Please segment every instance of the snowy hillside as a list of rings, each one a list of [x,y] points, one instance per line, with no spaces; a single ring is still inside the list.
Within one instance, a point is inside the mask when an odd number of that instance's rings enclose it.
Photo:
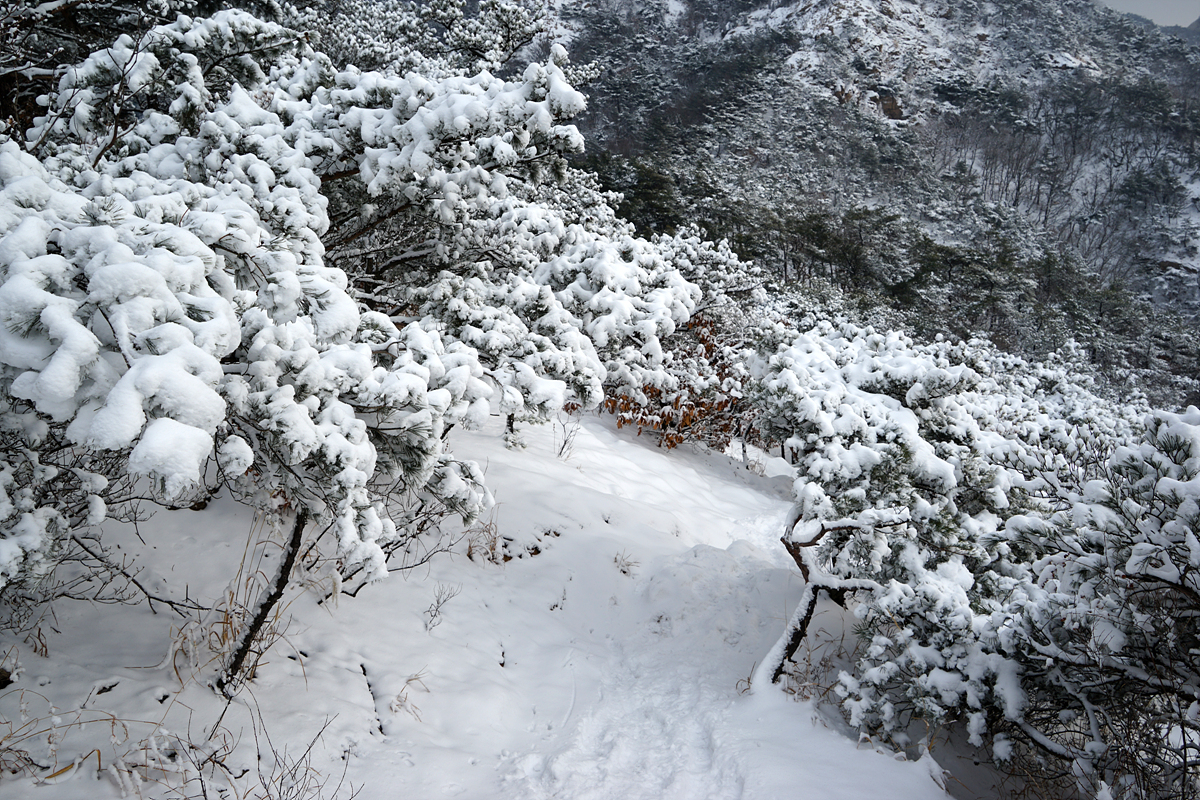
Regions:
[[[359,797],[566,798],[609,800],[817,797],[846,798],[911,800],[942,797],[927,760],[909,764],[842,733],[811,704],[767,687],[748,693],[747,678],[783,630],[802,583],[777,541],[788,509],[786,477],[758,477],[737,460],[711,453],[665,452],[606,419],[590,416],[535,431],[525,452],[503,449],[499,427],[456,439],[455,448],[485,464],[498,501],[490,529],[473,528],[451,553],[343,599],[321,604],[327,586],[292,595],[280,636],[248,688],[230,707],[197,680],[178,651],[163,653],[169,630],[185,646],[171,615],[138,608],[64,604],[43,625],[42,648],[10,647],[3,662],[18,678],[0,699],[0,715],[36,762],[55,778],[0,780],[0,798],[102,798],[156,791],[153,783],[173,771],[199,797],[202,777],[213,787],[248,785],[275,753],[298,759],[312,742],[311,764],[329,783],[360,789]],[[261,550],[266,568],[275,548],[256,542],[253,513],[220,498],[203,511],[162,512],[121,545],[145,566],[144,578],[173,597],[216,595],[223,565]],[[188,750],[186,742],[214,729],[229,749],[216,751],[220,766],[192,764],[210,754]],[[784,462],[771,458],[768,470],[790,474]]]
[[[1163,404],[1200,399],[1200,350],[1193,332],[1200,313],[1195,141],[1200,127],[1200,51],[1089,0],[1026,0],[1000,3],[933,0],[811,0],[788,2],[598,2],[561,6],[574,31],[573,52],[605,68],[588,88],[590,104],[581,126],[589,140],[588,166],[626,197],[619,209],[646,232],[663,232],[697,221],[713,237],[726,237],[777,280],[771,290],[802,309],[844,314],[877,327],[903,327],[919,337],[986,335],[1009,351],[1036,358],[1072,339],[1093,342],[1092,370],[1117,393],[1136,384]]]
[[[342,797],[625,798],[942,797],[1036,796],[1050,800],[1196,800],[1200,776],[1200,339],[1196,260],[1200,62],[1177,42],[1122,39],[1119,19],[1085,3],[818,2],[759,11],[761,2],[586,3],[568,53],[559,16],[540,0],[336,0],[299,7],[263,0],[0,2],[0,204],[0,796],[294,800]],[[1020,10],[1049,22],[1001,47]],[[588,153],[582,119],[610,150]]]
[[[874,87],[887,87],[910,102],[915,108],[887,107],[883,112],[895,118],[932,111],[938,94],[956,85],[1016,84],[1041,81],[1048,71],[1080,71],[1098,78],[1142,69],[1146,57],[1180,58],[1156,33],[1128,21],[1088,0],[1061,2],[948,2],[944,0],[807,0],[753,11],[727,36],[752,35],[763,30],[793,33],[799,37],[789,62],[803,77],[821,82],[840,79],[850,84],[835,88],[843,102],[869,99],[860,96]]]

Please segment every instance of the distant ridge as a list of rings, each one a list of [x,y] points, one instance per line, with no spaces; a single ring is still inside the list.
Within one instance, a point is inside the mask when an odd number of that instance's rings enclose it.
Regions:
[[[1200,18],[1186,27],[1180,26],[1167,26],[1162,28],[1163,32],[1167,34],[1176,36],[1194,44],[1200,44]]]

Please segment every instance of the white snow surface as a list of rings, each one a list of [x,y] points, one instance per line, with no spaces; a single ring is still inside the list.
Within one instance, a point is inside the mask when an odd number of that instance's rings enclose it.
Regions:
[[[762,478],[727,456],[681,448],[669,453],[600,417],[584,416],[565,455],[558,454],[565,429],[561,423],[528,430],[526,450],[504,450],[498,420],[480,432],[453,432],[455,452],[483,463],[498,503],[492,520],[509,560],[486,558],[487,538],[477,532],[452,553],[331,602],[321,603],[323,584],[288,596],[290,623],[226,714],[217,694],[202,684],[212,665],[189,666],[179,618],[164,611],[62,602],[43,626],[44,654],[24,643],[5,642],[4,667],[18,665],[17,680],[0,695],[0,716],[14,727],[32,719],[25,747],[52,779],[0,778],[0,800],[121,797],[169,795],[160,772],[138,767],[153,740],[168,756],[181,738],[200,743],[221,717],[216,739],[231,743],[221,757],[234,774],[255,775],[259,751],[299,757],[313,740],[312,765],[320,775],[361,790],[358,798],[562,798],[632,800],[711,798],[946,798],[931,775],[941,773],[928,758],[912,763],[858,744],[825,724],[815,708],[768,685],[746,691],[746,680],[780,635],[802,589],[801,579],[778,541],[789,510],[790,467],[775,458]],[[202,511],[161,512],[138,530],[143,541],[111,523],[110,539],[145,566],[141,579],[155,592],[180,598],[212,598],[236,570],[255,522],[250,511],[220,498]],[[265,577],[275,573],[269,544],[256,565]],[[437,594],[449,597],[435,613]]]

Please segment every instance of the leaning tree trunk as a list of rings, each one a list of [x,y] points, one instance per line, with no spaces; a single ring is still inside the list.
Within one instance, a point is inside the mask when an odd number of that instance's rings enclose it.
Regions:
[[[781,541],[799,568],[805,583],[803,594],[783,634],[773,647],[752,677],[752,687],[766,682],[779,683],[787,666],[807,636],[809,627],[814,615],[819,598],[822,593],[839,605],[845,606],[847,585],[845,581],[832,582],[818,569],[813,569],[807,560],[805,550],[817,544],[828,533],[842,529],[841,527],[825,528],[809,542],[799,543],[791,539],[792,531],[802,515],[798,504],[789,515]]]
[[[303,541],[303,535],[308,519],[308,511],[302,508],[297,513],[291,535],[285,546],[279,569],[267,593],[260,602],[253,618],[243,633],[228,664],[216,682],[216,689],[229,698],[233,695],[236,682],[246,666],[246,662],[261,632],[284,593]]]

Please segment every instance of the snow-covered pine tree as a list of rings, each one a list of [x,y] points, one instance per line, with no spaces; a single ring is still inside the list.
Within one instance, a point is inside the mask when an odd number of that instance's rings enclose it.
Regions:
[[[257,491],[260,502],[304,510],[332,532],[343,569],[364,565],[370,578],[385,574],[385,549],[401,535],[386,510],[379,486],[425,491],[469,518],[487,502],[475,466],[454,461],[440,440],[442,429],[489,395],[473,352],[414,326],[402,331],[383,315],[359,312],[341,272],[323,265],[320,235],[329,228],[319,178],[269,103],[277,76],[298,81],[328,65],[298,34],[234,10],[201,21],[184,17],[135,39],[127,35],[65,73],[26,145],[40,160],[11,140],[3,143],[3,247],[4,386],[11,414],[41,421],[14,442],[61,471],[83,452],[128,454],[121,468],[150,480],[160,501],[174,504],[227,480]],[[26,533],[4,552],[8,575],[58,546],[71,523],[18,504],[9,522]],[[102,516],[100,500],[91,500],[92,523]],[[38,450],[47,441],[63,443],[57,451]]]
[[[1029,482],[1020,470],[1030,444],[1068,424],[1045,410],[1029,382],[1015,381],[1016,393],[1007,384],[1017,364],[978,345],[916,345],[902,336],[822,322],[802,334],[780,327],[765,331],[755,368],[754,400],[761,410],[760,427],[767,438],[781,442],[797,464],[796,508],[783,541],[809,583],[786,636],[760,672],[760,679],[779,680],[804,636],[818,591],[842,601],[852,598],[866,647],[860,654],[846,704],[854,725],[903,736],[913,715],[939,719],[950,713],[940,703],[938,687],[921,682],[926,672],[963,672],[982,686],[1008,669],[1000,662],[980,671],[966,664],[977,648],[971,610],[1001,600],[1011,589],[1007,554],[1000,535],[1007,518],[1032,506]],[[1025,424],[1024,438],[1012,433]]]
[[[1000,628],[1012,631],[1004,646],[1021,665],[1021,677],[1029,698],[1022,717],[1003,720],[999,726],[1036,756],[1049,757],[1096,788],[1103,782],[1113,797],[1195,797],[1200,776],[1200,672],[1195,661],[1200,635],[1196,612],[1200,590],[1200,410],[1192,407],[1182,414],[1158,411],[1145,415],[1139,438],[1108,453],[1096,452],[1075,483],[1058,491],[1063,509],[1048,520],[1025,520],[1011,527],[1036,547],[1030,583]]]
[[[1023,771],[1032,769],[1091,795],[1105,790],[1113,797],[1193,797],[1198,763],[1194,738],[1200,699],[1194,661],[1200,510],[1200,412],[1172,413],[1109,405],[1091,393],[1067,364],[1030,364],[998,353],[986,342],[916,345],[901,336],[822,322],[800,334],[781,326],[765,330],[751,390],[764,434],[795,454],[797,503],[783,541],[808,583],[788,630],[755,677],[761,684],[786,677],[789,659],[804,639],[820,592],[852,609],[861,643],[836,688],[852,725],[907,747],[913,721],[961,724],[972,744],[987,746],[999,763],[1021,756]]]
[[[486,2],[475,17],[465,15],[463,2],[447,0],[422,6],[394,4],[385,49],[399,60],[367,81],[342,73],[338,90],[306,96],[287,113],[297,117],[335,115],[347,121],[327,153],[324,176],[336,230],[326,238],[329,260],[347,270],[363,301],[394,316],[421,321],[476,348],[509,422],[543,420],[565,404],[589,409],[600,402],[604,389],[640,395],[642,386],[670,384],[662,339],[676,332],[700,299],[698,289],[683,279],[668,244],[641,239],[611,210],[612,197],[600,191],[591,176],[569,166],[566,157],[582,149],[583,141],[569,120],[585,108],[584,98],[570,84],[589,72],[571,67],[561,47],[551,47],[547,63],[529,67],[509,81],[496,78],[548,24],[542,3]],[[306,18],[344,51],[353,51],[341,20],[311,11]],[[413,66],[444,79],[442,92],[399,75]],[[370,31],[372,8],[349,2],[343,9]]]
[[[428,75],[455,73],[476,74],[482,71],[500,72],[514,63],[517,55],[551,29],[552,20],[546,0],[482,0],[471,4],[458,0],[430,0],[418,4],[409,0],[325,0],[313,3],[289,4],[280,10],[287,25],[295,29],[312,31],[320,35],[320,48],[340,68],[351,65],[362,70],[377,70],[400,74],[413,71]]]
[[[569,120],[584,104],[569,82],[564,50],[505,79],[480,70],[478,21],[440,39],[459,43],[420,62],[427,73],[338,69],[300,32],[231,9],[200,20],[186,17],[116,41],[65,72],[26,139],[2,142],[0,222],[2,345],[9,497],[3,567],[6,583],[32,577],[81,522],[95,523],[127,497],[104,489],[123,474],[147,480],[159,502],[179,505],[228,483],[274,510],[290,509],[319,523],[324,556],[358,581],[384,576],[388,554],[420,528],[429,504],[470,518],[490,501],[476,466],[453,458],[443,436],[450,425],[477,422],[493,400],[513,418],[543,419],[566,402],[595,406],[605,387],[639,387],[663,381],[669,358],[660,342],[687,320],[700,295],[672,263],[671,250],[632,235],[588,177],[567,167],[563,156],[583,146]],[[40,500],[20,494],[18,480],[33,469],[73,476],[68,490]],[[483,14],[526,32],[523,6],[494,1]],[[433,8],[407,7],[417,30]],[[489,45],[492,66],[512,57]],[[494,42],[525,41],[505,28]]]

